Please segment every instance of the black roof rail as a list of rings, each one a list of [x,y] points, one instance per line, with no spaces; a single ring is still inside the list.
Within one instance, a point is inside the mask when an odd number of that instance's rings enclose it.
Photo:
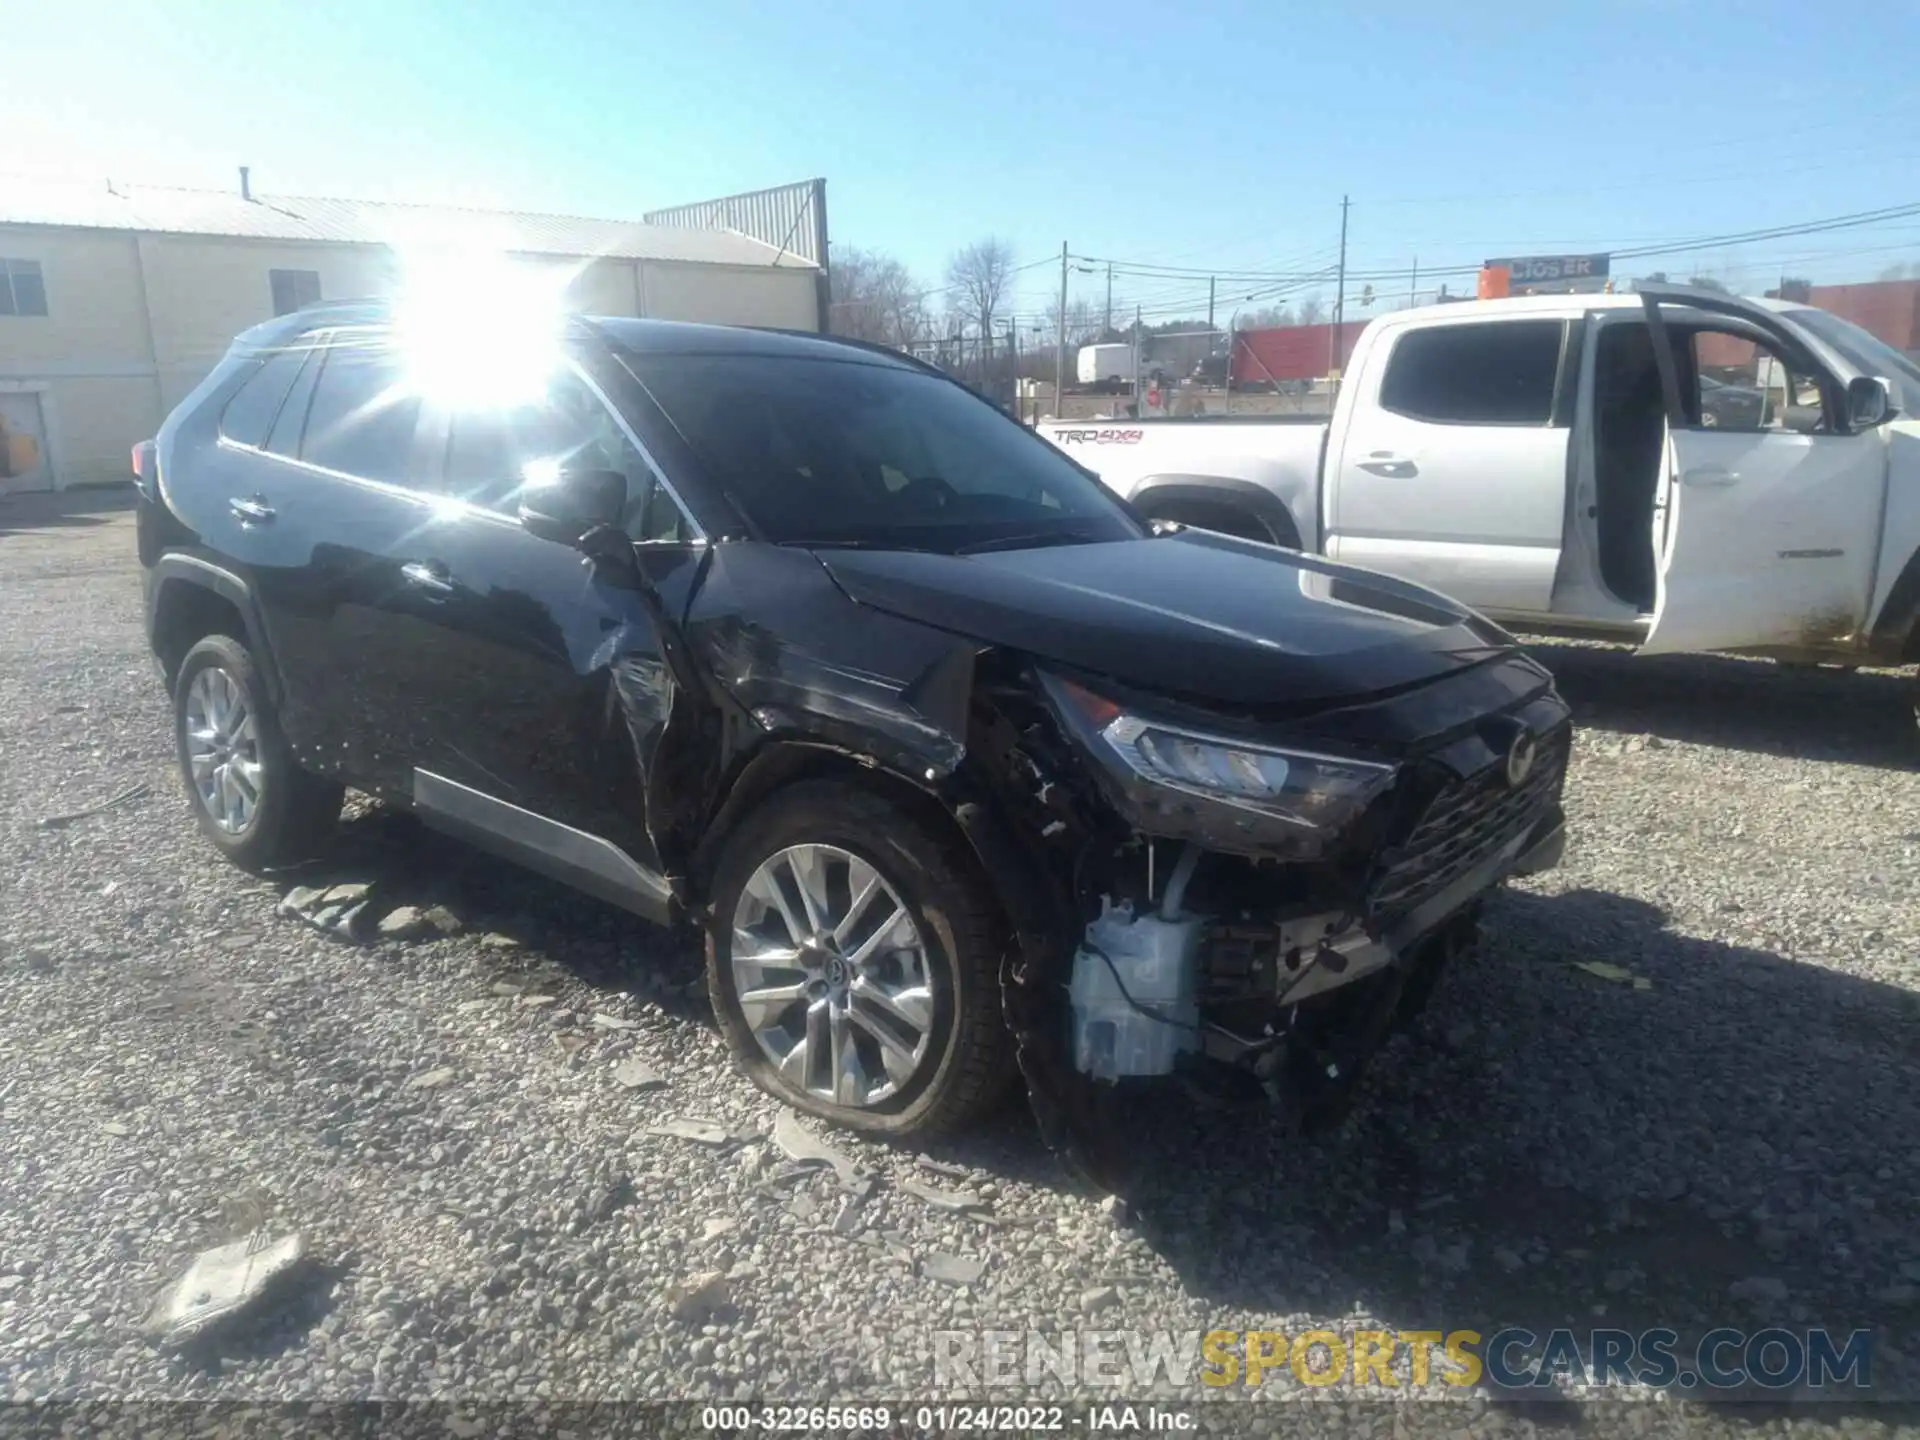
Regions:
[[[946,378],[945,372],[911,354],[880,343],[825,332],[801,330],[788,327],[761,326],[757,327],[740,327],[762,330],[772,333],[818,341],[879,355]]]

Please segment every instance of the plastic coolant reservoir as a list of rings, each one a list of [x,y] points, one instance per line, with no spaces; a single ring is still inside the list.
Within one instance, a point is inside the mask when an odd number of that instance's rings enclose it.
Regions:
[[[1122,1077],[1166,1075],[1180,1052],[1198,1048],[1197,966],[1202,917],[1185,916],[1173,922],[1154,915],[1136,916],[1126,903],[1107,909],[1087,927],[1085,941],[1076,954],[1070,985],[1076,1064],[1081,1071],[1110,1082]]]

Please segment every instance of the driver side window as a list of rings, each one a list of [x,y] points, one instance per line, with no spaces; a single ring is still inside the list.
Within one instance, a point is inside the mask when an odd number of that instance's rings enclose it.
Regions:
[[[506,514],[516,513],[521,488],[560,468],[612,470],[626,477],[628,500],[622,526],[637,540],[676,541],[687,539],[685,520],[672,496],[658,482],[651,466],[627,438],[614,414],[576,374],[561,370],[540,399],[516,406],[454,412],[449,416],[443,490],[471,504]]]
[[[1687,336],[1681,376],[1681,394],[1690,422],[1701,428],[1751,432],[1791,430],[1801,432],[1824,428],[1821,393],[1816,378],[1792,365],[1771,346],[1730,330],[1698,329]]]

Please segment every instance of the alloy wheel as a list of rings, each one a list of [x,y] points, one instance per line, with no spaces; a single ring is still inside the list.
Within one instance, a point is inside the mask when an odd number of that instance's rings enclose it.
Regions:
[[[839,1107],[866,1108],[891,1099],[915,1081],[934,1055],[936,957],[897,892],[870,863],[844,849],[828,844],[801,844],[776,851],[752,873],[734,909],[729,959],[736,997],[747,1026],[780,1076],[791,1086]]]
[[[246,830],[258,811],[263,785],[263,766],[256,718],[244,687],[224,668],[210,664],[193,675],[186,698],[184,731],[188,761],[197,801],[222,832],[236,835]]]

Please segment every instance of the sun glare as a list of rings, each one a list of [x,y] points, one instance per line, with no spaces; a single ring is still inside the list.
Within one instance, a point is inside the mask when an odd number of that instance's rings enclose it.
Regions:
[[[416,248],[401,255],[403,283],[394,306],[395,339],[405,360],[408,387],[431,402],[455,409],[502,407],[534,402],[543,395],[558,359],[569,271],[516,262],[503,253],[437,248]]]

